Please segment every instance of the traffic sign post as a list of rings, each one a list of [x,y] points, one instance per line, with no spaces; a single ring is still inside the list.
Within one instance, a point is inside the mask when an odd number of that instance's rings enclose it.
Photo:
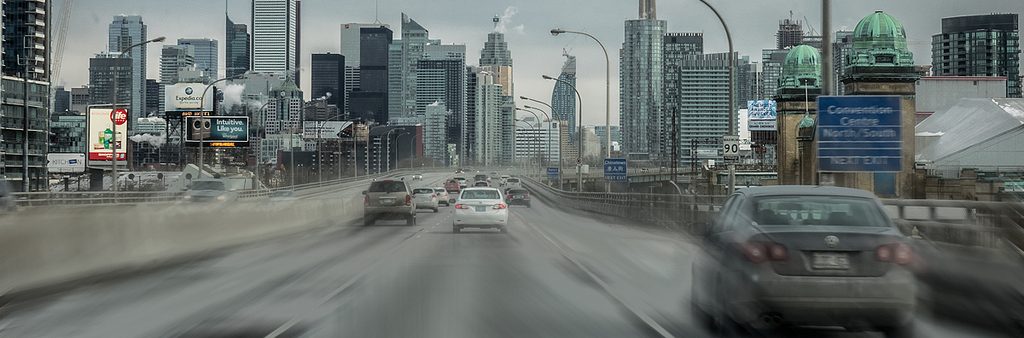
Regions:
[[[739,140],[738,136],[726,135],[728,136],[723,136],[723,158],[727,160],[737,160],[739,157]]]
[[[612,182],[624,182],[628,181],[628,167],[626,159],[609,158],[604,160],[604,172],[606,180]]]
[[[818,163],[820,172],[897,172],[901,170],[902,154],[902,132],[900,96],[824,96],[819,98],[818,131]]]
[[[548,167],[547,170],[547,174],[549,178],[553,180],[558,178],[559,174],[559,168],[557,167]]]

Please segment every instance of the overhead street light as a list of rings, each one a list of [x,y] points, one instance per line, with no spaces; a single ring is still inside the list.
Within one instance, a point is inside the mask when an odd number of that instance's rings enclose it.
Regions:
[[[605,116],[606,120],[605,126],[606,130],[605,136],[606,146],[605,158],[611,158],[611,143],[610,120],[610,59],[607,50],[601,41],[594,36],[586,32],[567,30],[560,28],[555,28],[549,32],[554,36],[565,33],[581,35],[588,37],[596,42],[601,48],[604,54],[606,61],[606,112]]]
[[[112,128],[111,159],[112,191],[118,191],[117,149],[119,148],[117,144],[117,125],[115,119],[111,119]],[[150,43],[158,42],[162,42],[166,39],[163,35],[156,38],[133,44],[120,50],[117,58],[123,58],[125,54],[130,52],[133,48]],[[118,104],[117,100],[118,96],[118,76],[115,75],[113,80],[112,91],[113,96],[112,101],[112,112],[118,110]],[[27,181],[27,170],[23,174],[23,181]]]

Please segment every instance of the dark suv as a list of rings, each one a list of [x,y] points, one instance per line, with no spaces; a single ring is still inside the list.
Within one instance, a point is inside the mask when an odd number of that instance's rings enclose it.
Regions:
[[[529,193],[526,189],[518,188],[510,188],[506,190],[506,200],[509,205],[523,205],[529,208],[530,206],[530,197]]]
[[[373,225],[377,219],[404,219],[407,225],[416,225],[416,205],[411,192],[406,182],[393,180],[382,180],[372,182],[368,190],[363,192],[364,196],[364,225]]]

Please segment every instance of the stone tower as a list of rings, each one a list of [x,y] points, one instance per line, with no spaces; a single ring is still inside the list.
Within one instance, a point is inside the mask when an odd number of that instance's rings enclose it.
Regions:
[[[816,100],[821,91],[821,57],[816,48],[806,45],[800,45],[791,49],[784,60],[779,89],[775,98],[778,104],[777,126],[778,130],[778,170],[779,184],[815,184],[816,160],[812,157],[815,152],[813,143],[814,135],[813,131],[817,109]],[[807,134],[807,127],[812,131]]]

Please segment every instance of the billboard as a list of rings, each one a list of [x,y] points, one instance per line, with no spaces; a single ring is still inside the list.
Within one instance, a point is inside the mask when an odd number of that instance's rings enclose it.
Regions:
[[[773,131],[777,130],[777,103],[773,100],[753,100],[748,102],[747,115],[748,113],[748,130],[753,131]]]
[[[201,83],[178,83],[171,85],[165,85],[165,111],[213,111],[214,97],[215,88],[211,88],[206,91],[205,99],[203,99],[203,93],[207,86]]]
[[[127,131],[128,126],[127,119],[128,113],[126,108],[118,108],[118,113],[115,115],[110,106],[91,106],[89,109],[87,134],[88,161],[93,162],[107,162],[108,166],[112,158],[112,151],[114,148],[115,132],[116,130],[117,157],[118,163],[126,162],[127,156],[126,157]],[[115,127],[114,121],[120,122]]]
[[[213,117],[190,117],[186,118],[186,142],[196,145],[202,142],[206,145],[218,147],[234,147],[247,145],[249,138],[249,118],[244,116],[215,116]]]
[[[85,172],[86,166],[86,155],[83,153],[47,153],[47,170],[51,173],[80,173]]]
[[[819,170],[823,172],[897,172],[901,170],[902,150],[901,106],[899,96],[823,96],[818,98],[818,152]]]
[[[352,137],[352,129],[353,123],[346,121],[303,121],[303,139],[330,139],[334,140],[342,138],[348,139]]]

